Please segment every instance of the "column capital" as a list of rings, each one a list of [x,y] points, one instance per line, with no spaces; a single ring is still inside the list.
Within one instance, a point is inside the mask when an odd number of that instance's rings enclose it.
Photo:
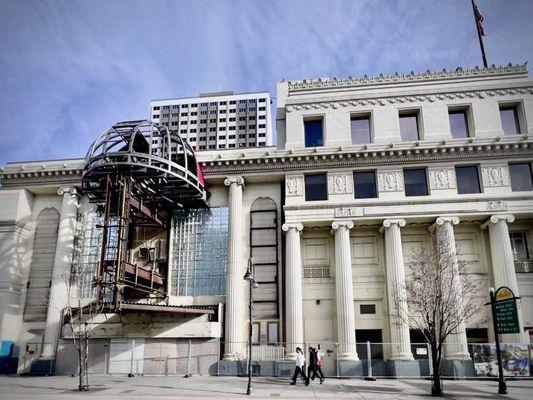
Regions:
[[[303,224],[299,222],[295,223],[286,223],[282,225],[282,230],[286,232],[287,232],[291,229],[295,229],[298,232],[303,230]]]
[[[77,189],[73,187],[66,186],[64,187],[59,187],[57,191],[58,196],[62,196],[66,194],[69,194],[73,196],[79,195]]]
[[[500,221],[504,221],[507,223],[511,223],[515,221],[515,219],[514,215],[510,214],[496,214],[491,216],[488,220],[481,225],[481,229],[485,229],[491,224],[495,224],[499,222]]]
[[[224,181],[224,185],[226,186],[230,186],[231,184],[244,185],[244,178],[240,176],[229,176],[231,177],[227,177]]]
[[[397,218],[393,219],[386,219],[383,221],[383,225],[380,229],[380,232],[382,232],[387,228],[391,227],[393,225],[398,225],[398,227],[404,227],[406,224],[406,220],[402,218]]]
[[[455,216],[439,216],[435,221],[430,227],[431,230],[435,229],[438,226],[442,226],[446,224],[446,223],[450,223],[451,225],[455,225],[459,224],[460,220],[459,217]]]
[[[353,221],[349,220],[341,220],[339,221],[333,221],[332,224],[332,230],[335,231],[342,227],[346,227],[349,230],[353,228],[355,226],[354,225]]]

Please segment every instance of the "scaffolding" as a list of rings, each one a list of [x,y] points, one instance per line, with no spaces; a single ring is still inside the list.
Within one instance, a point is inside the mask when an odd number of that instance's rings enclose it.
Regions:
[[[82,184],[83,190],[92,203],[96,203],[103,216],[102,224],[96,225],[102,230],[100,258],[94,283],[98,293],[98,300],[113,311],[120,310],[122,304],[141,299],[160,301],[168,296],[166,281],[170,279],[168,257],[168,236],[170,231],[172,211],[176,209],[205,208],[207,197],[201,170],[193,151],[187,142],[164,126],[157,125],[147,121],[127,121],[116,124],[97,138],[90,147],[85,160]],[[154,237],[166,237],[166,246],[148,246],[133,249],[134,239],[143,231],[149,230]]]

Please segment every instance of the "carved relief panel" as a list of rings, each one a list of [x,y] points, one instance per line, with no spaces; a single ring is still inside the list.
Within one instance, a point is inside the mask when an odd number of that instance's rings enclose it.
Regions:
[[[303,196],[304,192],[304,177],[302,176],[288,176],[290,177],[286,177],[286,196],[289,197],[299,196]]]
[[[328,174],[328,194],[348,194],[353,193],[353,176],[349,173],[344,173],[340,174]]]
[[[403,175],[402,171],[386,171],[382,172],[378,172],[378,190],[381,192],[399,192],[404,190]]]
[[[499,166],[485,166],[481,168],[483,184],[484,187],[493,187],[510,186],[510,180],[508,168],[506,165],[501,165]]]
[[[439,169],[429,170],[429,177],[430,189],[434,190],[447,189],[452,189],[456,187],[456,183],[454,170],[451,168],[441,168]]]

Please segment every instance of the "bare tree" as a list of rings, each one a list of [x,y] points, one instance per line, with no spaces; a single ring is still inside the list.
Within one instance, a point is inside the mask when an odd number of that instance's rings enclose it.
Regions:
[[[450,334],[459,333],[458,328],[462,327],[466,321],[481,311],[482,306],[478,296],[479,292],[479,282],[473,279],[467,269],[467,263],[456,255],[455,246],[451,237],[442,229],[436,228],[431,235],[431,244],[419,250],[414,250],[410,258],[405,288],[397,288],[396,296],[404,296],[408,303],[409,313],[400,312],[396,314],[413,329],[421,331],[424,335],[431,348],[431,360],[433,371],[432,396],[442,396],[443,392],[440,377],[440,368],[445,340]]]

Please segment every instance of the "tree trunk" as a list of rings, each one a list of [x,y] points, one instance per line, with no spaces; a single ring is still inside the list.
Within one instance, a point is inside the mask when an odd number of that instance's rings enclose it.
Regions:
[[[79,346],[79,391],[89,391],[88,363],[88,338],[84,337],[80,337]]]
[[[441,383],[440,370],[440,358],[438,354],[436,349],[432,345],[432,361],[433,373],[432,382],[431,395],[437,397],[443,397],[443,392]]]

